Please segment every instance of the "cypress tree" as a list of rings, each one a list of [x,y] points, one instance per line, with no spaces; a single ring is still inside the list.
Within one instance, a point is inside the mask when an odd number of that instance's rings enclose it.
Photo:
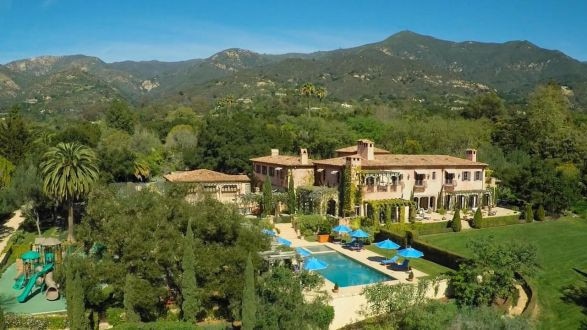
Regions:
[[[451,229],[452,227],[453,232],[460,232],[462,228],[460,213],[460,209],[457,208],[455,211],[451,224]]]
[[[254,270],[250,253],[247,259],[245,271],[245,285],[243,290],[242,307],[241,316],[242,314],[242,329],[246,330],[255,329],[256,320],[257,304],[256,299],[254,277]]]
[[[534,218],[533,210],[532,208],[532,204],[528,203],[525,208],[525,220],[528,224],[529,223],[533,222]]]
[[[135,310],[136,295],[136,291],[134,283],[136,281],[135,277],[131,274],[127,273],[125,280],[123,305],[125,310],[126,318],[128,322],[140,322],[140,317]]]
[[[270,180],[267,178],[264,183],[263,187],[262,198],[263,216],[266,216],[272,213],[273,206],[273,202],[272,187]]]
[[[188,225],[187,232],[185,237],[183,246],[184,250],[183,253],[182,266],[183,272],[181,281],[182,305],[183,318],[185,321],[196,322],[196,317],[201,308],[201,302],[199,297],[197,285],[196,281],[195,268],[194,241],[194,235],[192,230],[191,221]]]
[[[69,284],[66,288],[67,305],[68,315],[68,322],[71,329],[88,329],[87,321],[85,313],[85,301],[83,287],[78,271],[74,273],[73,279],[69,280]]]
[[[539,205],[539,207],[536,213],[536,220],[539,221],[544,221],[545,219],[545,211],[543,205]]]
[[[482,221],[482,217],[481,208],[477,208],[477,209],[474,215],[471,225],[474,228],[480,228],[480,226]]]
[[[288,211],[291,215],[295,214],[297,202],[296,198],[296,194],[292,175],[290,173],[288,181]]]

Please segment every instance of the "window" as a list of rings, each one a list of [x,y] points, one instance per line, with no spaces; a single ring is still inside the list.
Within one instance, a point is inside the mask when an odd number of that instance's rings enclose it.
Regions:
[[[465,181],[470,181],[470,172],[468,171],[464,171],[462,174],[462,180]]]
[[[474,180],[477,181],[481,181],[482,179],[482,171],[475,171],[475,176]]]
[[[436,172],[434,172],[436,171],[432,172],[432,180],[435,180],[436,178]]]
[[[455,174],[453,173],[446,173],[445,176],[445,184],[450,185],[454,184],[453,183],[454,178]]]
[[[257,164],[255,166],[255,172],[257,173],[261,173],[261,166]]]
[[[262,166],[262,174],[265,175],[267,174],[267,167],[266,166]]]
[[[223,185],[221,189],[222,192],[237,192],[238,190],[238,186],[235,184],[230,184],[226,185]]]
[[[275,169],[273,167],[269,167],[269,176],[274,176],[275,174]]]
[[[420,186],[424,185],[425,174],[416,174],[415,177],[415,184],[416,186]]]
[[[212,185],[208,184],[203,186],[203,190],[206,192],[216,192],[217,188],[216,185]]]

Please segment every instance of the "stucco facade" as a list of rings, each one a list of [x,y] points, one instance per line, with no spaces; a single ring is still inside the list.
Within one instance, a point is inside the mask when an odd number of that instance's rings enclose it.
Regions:
[[[178,184],[183,184],[187,185],[188,192],[185,199],[189,202],[194,202],[201,199],[205,194],[223,203],[231,203],[236,204],[243,208],[240,198],[243,195],[251,192],[251,186],[250,179],[245,174],[235,175],[231,175],[204,169],[189,171],[181,171],[173,172],[164,176],[167,181]],[[244,213],[250,213],[249,207],[245,207],[240,210]]]

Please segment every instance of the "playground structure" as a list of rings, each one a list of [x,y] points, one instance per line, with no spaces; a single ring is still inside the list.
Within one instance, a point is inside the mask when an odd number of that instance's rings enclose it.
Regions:
[[[19,290],[24,289],[17,297],[18,303],[23,303],[29,299],[35,288],[40,288],[34,293],[45,291],[45,296],[47,300],[53,301],[58,300],[60,296],[58,287],[53,278],[53,272],[55,264],[60,264],[62,261],[62,254],[61,243],[58,239],[52,238],[36,238],[33,246],[33,250],[26,252],[16,262],[17,272],[13,289]]]

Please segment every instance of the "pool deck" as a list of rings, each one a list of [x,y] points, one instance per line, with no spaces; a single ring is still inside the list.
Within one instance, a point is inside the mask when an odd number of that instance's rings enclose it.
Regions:
[[[290,223],[284,224],[276,224],[275,226],[279,231],[279,236],[284,238],[292,242],[292,247],[302,247],[318,245],[326,246],[358,262],[392,277],[396,279],[382,283],[390,285],[401,283],[408,283],[412,284],[417,283],[417,279],[428,275],[414,268],[413,269],[415,280],[411,282],[407,280],[409,274],[404,271],[394,271],[385,266],[379,264],[380,260],[384,259],[381,255],[366,249],[359,251],[352,251],[344,248],[339,244],[311,242],[298,238]],[[338,329],[344,326],[361,320],[365,318],[360,312],[366,303],[366,299],[361,294],[363,289],[371,284],[346,287],[340,287],[338,293],[331,292],[335,284],[326,279],[322,289],[328,292],[331,299],[330,305],[334,307],[335,313],[334,320],[330,325],[330,329]],[[438,291],[441,295],[446,289],[446,283],[442,282]],[[433,293],[434,290],[429,290],[428,296],[432,298],[438,298],[438,294]]]

